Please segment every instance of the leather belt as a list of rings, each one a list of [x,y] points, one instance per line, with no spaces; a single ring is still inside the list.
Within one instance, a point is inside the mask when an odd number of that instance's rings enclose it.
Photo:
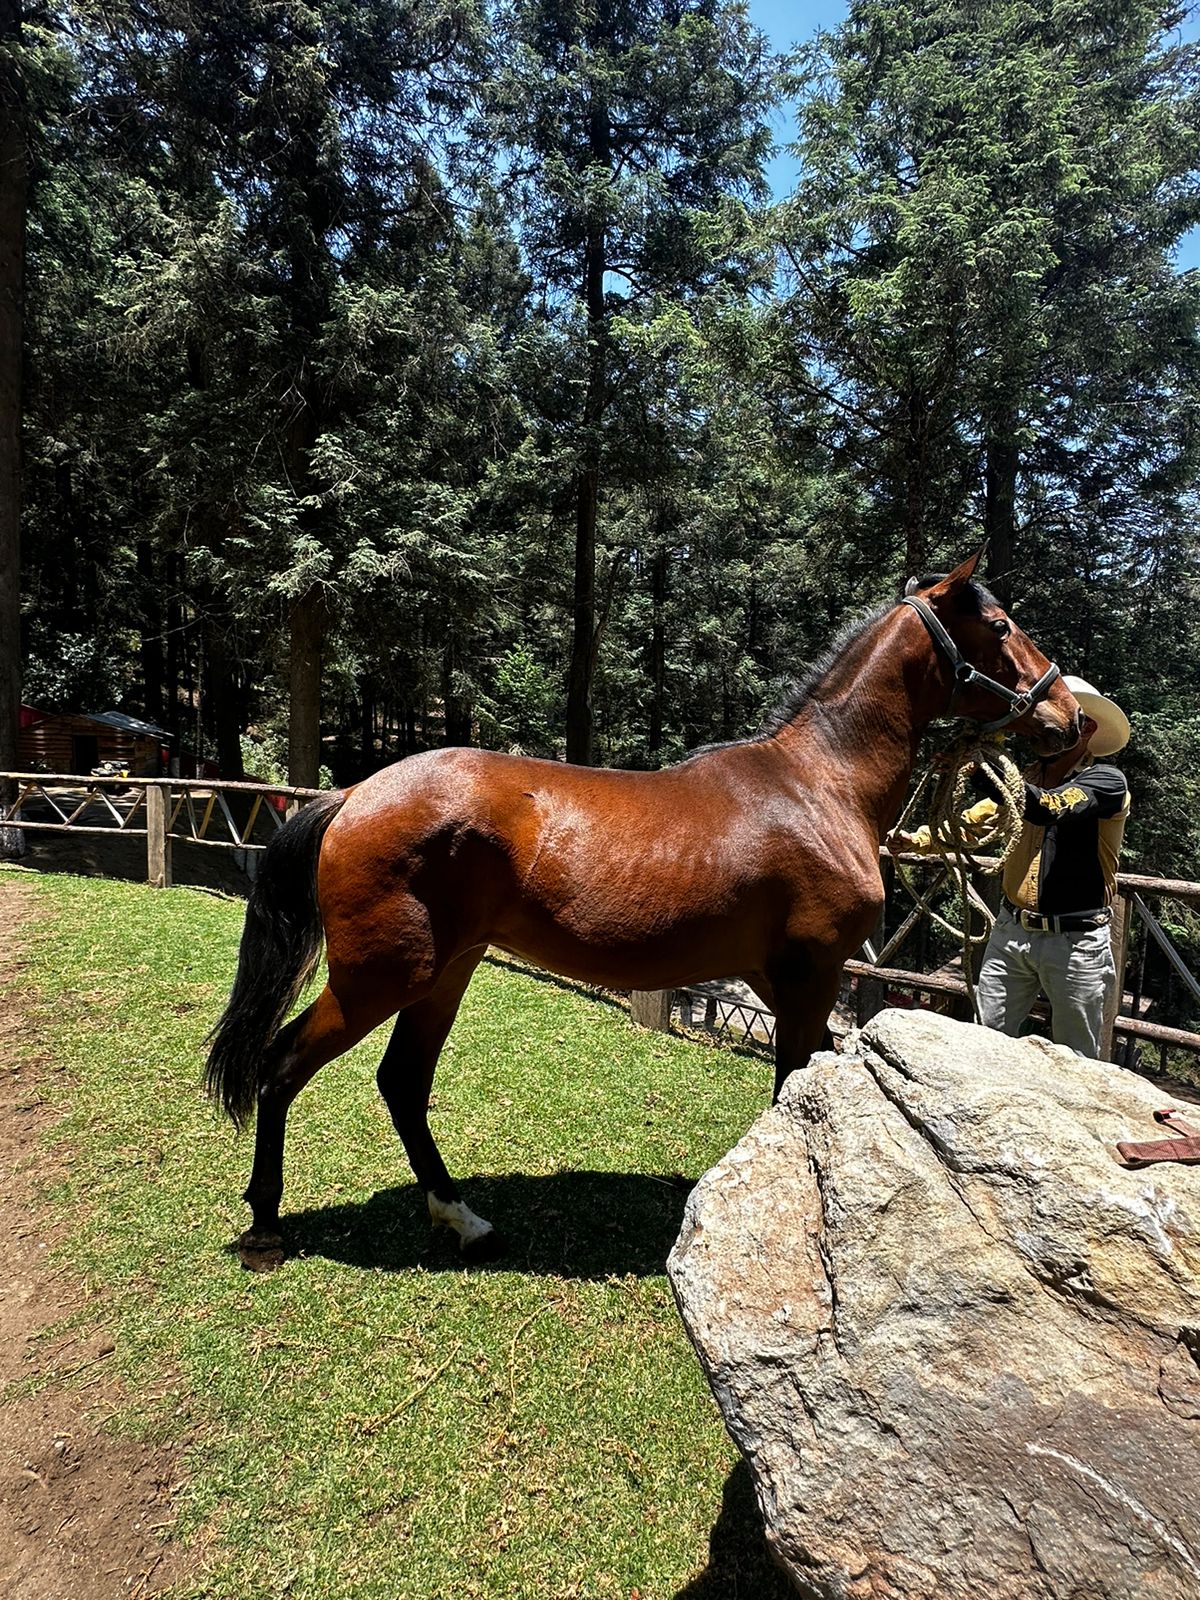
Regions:
[[[1112,920],[1111,908],[1102,908],[1098,910],[1064,914],[1058,916],[1043,914],[1017,907],[1005,898],[1004,905],[1009,914],[1025,928],[1038,931],[1069,932],[1090,930],[1109,925]]]

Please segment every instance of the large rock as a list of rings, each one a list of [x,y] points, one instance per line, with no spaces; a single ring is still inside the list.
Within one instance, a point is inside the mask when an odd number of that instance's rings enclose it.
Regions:
[[[1033,1038],[1019,1041],[925,1013],[889,1011],[876,1018],[842,1056],[823,1055],[788,1080],[780,1100],[696,1187],[668,1267],[681,1312],[730,1431],[749,1462],[772,1546],[803,1594],[849,1600],[1123,1600],[1200,1598],[1200,1166],[1121,1167],[1115,1141],[1161,1137],[1150,1116],[1165,1096],[1134,1075]]]

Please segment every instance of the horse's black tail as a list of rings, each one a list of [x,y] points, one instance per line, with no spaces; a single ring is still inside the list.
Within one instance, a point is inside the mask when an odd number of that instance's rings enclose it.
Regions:
[[[346,798],[342,791],[335,791],[309,802],[275,835],[263,855],[247,907],[235,980],[227,1007],[208,1038],[209,1050],[205,1082],[208,1093],[220,1103],[239,1128],[248,1120],[256,1103],[266,1051],[314,970],[321,953],[323,933],[316,892],[317,864],[322,837]]]

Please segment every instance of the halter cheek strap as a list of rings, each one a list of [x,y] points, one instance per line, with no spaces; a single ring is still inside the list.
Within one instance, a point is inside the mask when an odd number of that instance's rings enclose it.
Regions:
[[[1008,715],[980,725],[980,732],[989,733],[1005,728],[1025,715],[1045,697],[1052,685],[1061,675],[1059,667],[1052,663],[1044,674],[1028,689],[1015,691],[979,671],[964,658],[956,643],[926,602],[913,596],[903,596],[899,602],[913,608],[921,618],[934,641],[948,657],[954,673],[955,687],[951,697],[951,708],[960,690],[975,685],[991,692],[1010,704]]]

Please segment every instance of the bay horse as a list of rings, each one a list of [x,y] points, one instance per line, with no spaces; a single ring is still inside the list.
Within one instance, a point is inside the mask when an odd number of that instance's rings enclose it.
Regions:
[[[279,1216],[287,1109],[316,1072],[393,1015],[397,1018],[376,1078],[434,1223],[454,1229],[464,1255],[480,1260],[497,1252],[497,1235],[463,1201],[434,1142],[427,1116],[436,1063],[475,968],[491,944],[569,978],[617,989],[672,989],[723,976],[740,975],[776,1016],[776,1087],[821,1044],[844,964],[870,933],[884,899],[878,852],[904,801],[921,733],[939,715],[977,719],[1008,708],[994,723],[1028,733],[1048,754],[1077,741],[1082,715],[1057,670],[973,577],[982,551],[956,568],[909,585],[910,594],[847,633],[760,733],[652,772],[588,768],[474,749],[442,749],[415,755],[307,805],[271,840],[249,899],[232,997],[211,1036],[206,1086],[239,1126],[257,1109],[255,1153],[247,1191],[253,1222],[239,1242],[247,1265],[282,1260]],[[283,1022],[319,961],[323,933],[328,971],[324,988],[299,1016]]]

